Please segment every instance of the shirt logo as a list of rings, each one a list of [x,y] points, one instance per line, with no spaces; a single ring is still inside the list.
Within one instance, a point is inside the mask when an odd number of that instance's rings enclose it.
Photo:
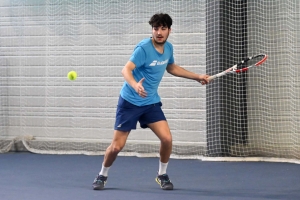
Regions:
[[[168,59],[167,59],[163,61],[161,61],[153,60],[151,64],[148,66],[155,66],[160,65],[164,65],[168,63]]]
[[[156,60],[152,61],[152,63],[148,66],[156,66],[157,62],[157,60]]]

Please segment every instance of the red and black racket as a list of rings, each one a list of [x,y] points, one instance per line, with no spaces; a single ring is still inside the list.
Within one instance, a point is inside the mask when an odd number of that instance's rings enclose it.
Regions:
[[[249,57],[236,64],[224,71],[220,73],[213,75],[208,78],[209,81],[222,76],[229,74],[234,74],[246,72],[249,69],[253,67],[258,66],[262,64],[266,61],[268,56],[265,54],[260,54],[252,57]]]

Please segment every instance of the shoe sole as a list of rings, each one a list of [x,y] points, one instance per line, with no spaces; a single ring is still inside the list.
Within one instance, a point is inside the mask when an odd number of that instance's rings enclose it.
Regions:
[[[160,183],[158,178],[155,179],[156,181],[160,186],[163,190],[173,190],[173,184],[165,187],[162,187]]]
[[[104,185],[93,185],[93,190],[103,190],[104,189]]]
[[[93,190],[103,190],[104,188],[105,187],[99,186],[93,186]]]

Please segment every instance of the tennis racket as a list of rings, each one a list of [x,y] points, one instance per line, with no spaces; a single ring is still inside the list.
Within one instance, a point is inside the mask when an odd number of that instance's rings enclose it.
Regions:
[[[249,57],[236,64],[224,71],[220,73],[211,76],[207,79],[210,81],[216,78],[229,74],[233,74],[242,73],[247,71],[251,68],[255,66],[258,66],[262,64],[266,61],[268,56],[265,54],[261,54],[250,57]]]

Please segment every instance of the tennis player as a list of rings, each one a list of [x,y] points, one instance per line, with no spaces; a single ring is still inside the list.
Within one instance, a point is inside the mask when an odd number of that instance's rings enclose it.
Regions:
[[[173,185],[167,174],[167,168],[172,149],[172,137],[168,123],[161,108],[162,104],[158,92],[158,87],[165,71],[175,76],[181,77],[194,80],[202,84],[208,84],[209,75],[200,75],[186,70],[175,64],[173,54],[173,45],[167,41],[168,37],[171,32],[172,19],[168,14],[160,13],[152,16],[149,22],[152,28],[152,37],[140,41],[135,48],[129,60],[121,71],[125,81],[121,90],[117,108],[113,139],[105,154],[101,170],[93,182],[93,190],[99,190],[103,189],[106,183],[109,169],[124,146],[131,130],[135,129],[138,121],[140,124],[141,128],[150,128],[160,140],[160,156],[158,173],[155,180],[163,190],[173,190]]]

